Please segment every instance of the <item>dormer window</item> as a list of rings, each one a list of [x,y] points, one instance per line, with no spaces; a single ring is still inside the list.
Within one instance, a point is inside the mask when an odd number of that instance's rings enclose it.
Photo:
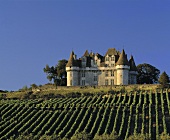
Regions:
[[[106,57],[105,61],[109,61],[109,57]]]
[[[113,56],[111,57],[111,61],[114,61],[115,60]]]

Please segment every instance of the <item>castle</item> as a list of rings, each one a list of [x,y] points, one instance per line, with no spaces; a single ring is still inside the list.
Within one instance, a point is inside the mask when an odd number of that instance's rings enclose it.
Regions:
[[[92,52],[90,53],[86,50],[84,54],[81,58],[77,59],[77,57],[72,50],[70,57],[66,66],[67,78],[67,86],[85,86],[92,85],[90,86],[97,85],[121,85],[136,84],[137,80],[137,70],[134,59],[132,54],[128,62],[127,56],[125,53],[124,48],[121,53],[114,48],[109,48],[105,55],[106,56],[103,56],[97,53],[95,54]]]

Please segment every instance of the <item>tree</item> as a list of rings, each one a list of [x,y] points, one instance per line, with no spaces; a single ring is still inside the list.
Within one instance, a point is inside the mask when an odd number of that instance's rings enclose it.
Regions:
[[[21,90],[20,88],[19,91],[28,91],[29,87],[28,89],[27,85],[23,86]]]
[[[36,89],[38,86],[36,84],[32,84],[30,85],[32,89]]]
[[[159,80],[158,80],[161,85],[165,85],[169,83],[170,82],[169,77],[166,73],[165,70],[160,76]]]
[[[56,86],[58,85],[62,86],[60,85],[66,85],[66,65],[68,61],[64,59],[60,60],[59,60],[57,65],[55,66],[51,66],[51,67],[47,64],[45,68],[43,69],[46,74],[47,74],[47,78],[49,81],[53,81],[53,82]]]
[[[137,83],[140,84],[151,84],[156,83],[158,82],[158,78],[160,73],[160,70],[159,70],[155,67],[149,64],[145,63],[143,64],[139,64],[137,67],[138,74],[137,77]]]
[[[60,79],[60,85],[67,85],[66,82],[67,73],[66,70],[66,65],[68,61],[64,59],[58,61],[57,69],[58,77],[60,77],[61,81]]]

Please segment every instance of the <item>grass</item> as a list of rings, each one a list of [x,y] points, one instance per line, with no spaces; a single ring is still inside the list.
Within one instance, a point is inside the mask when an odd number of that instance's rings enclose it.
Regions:
[[[113,85],[115,86],[78,86],[74,87],[58,86],[57,88],[52,84],[47,84],[34,89],[32,89],[30,88],[26,90],[15,91],[15,92],[0,93],[0,98],[16,98],[20,99],[27,98],[32,94],[32,96],[30,97],[37,98],[51,95],[54,96],[60,95],[65,96],[73,94],[82,94],[80,95],[87,94],[100,94],[115,93],[119,91],[123,91],[122,92],[126,91],[128,92],[141,90],[145,91],[149,91],[151,90],[154,92],[159,89],[160,85],[156,84],[148,85],[147,84],[143,85],[135,85],[119,86]]]

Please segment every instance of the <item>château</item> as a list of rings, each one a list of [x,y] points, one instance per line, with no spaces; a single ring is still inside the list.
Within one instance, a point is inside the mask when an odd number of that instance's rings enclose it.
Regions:
[[[136,84],[137,80],[137,70],[133,56],[131,55],[130,59],[128,61],[127,55],[123,49],[121,53],[114,48],[109,48],[105,55],[103,57],[101,54],[97,53],[90,52],[90,53],[86,50],[84,54],[81,58],[77,59],[77,58],[76,54],[72,51],[70,55],[70,57],[66,66],[67,78],[67,86],[91,86],[100,85],[98,86],[105,85],[121,85]]]

